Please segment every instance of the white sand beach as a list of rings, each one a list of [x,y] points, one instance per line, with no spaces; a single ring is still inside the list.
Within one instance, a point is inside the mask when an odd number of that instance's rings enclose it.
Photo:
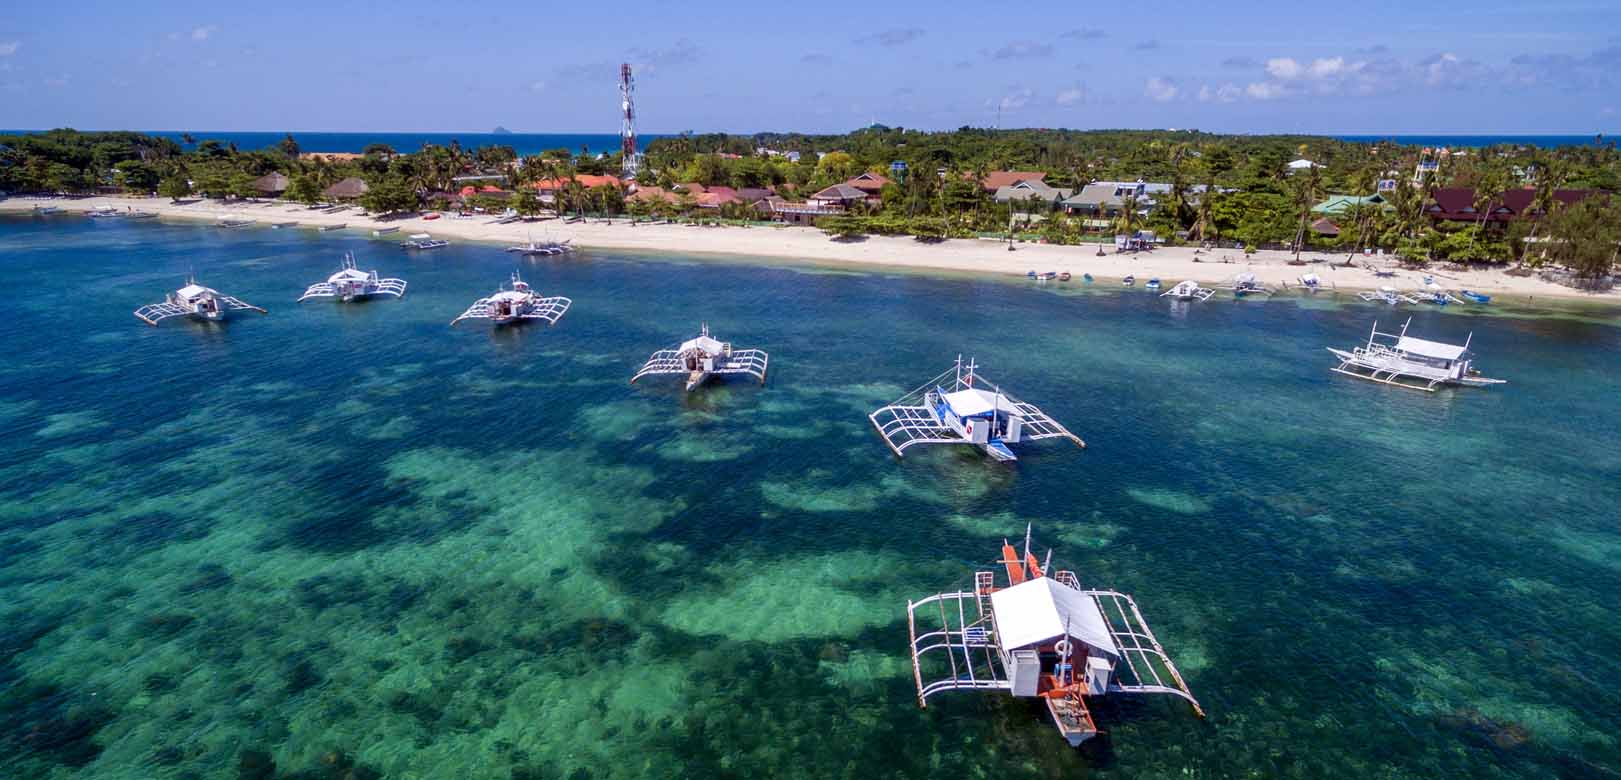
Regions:
[[[926,244],[908,237],[871,236],[857,241],[835,241],[815,228],[782,226],[708,227],[595,220],[570,224],[557,218],[497,225],[493,216],[389,219],[362,216],[358,207],[329,215],[302,205],[270,202],[187,201],[177,205],[164,198],[95,197],[74,200],[17,198],[0,201],[0,213],[29,213],[37,206],[54,206],[71,215],[102,207],[157,213],[160,217],[215,222],[225,218],[255,220],[261,225],[295,221],[302,227],[344,224],[357,232],[398,226],[400,239],[411,233],[429,233],[432,237],[510,245],[536,240],[569,240],[583,248],[746,256],[820,265],[852,265],[1024,276],[1029,271],[1069,272],[1078,279],[1087,272],[1099,280],[1115,280],[1134,274],[1140,282],[1156,276],[1168,287],[1186,278],[1217,287],[1248,270],[1262,283],[1277,288],[1297,285],[1302,274],[1315,273],[1324,285],[1343,290],[1371,290],[1385,285],[1404,291],[1418,289],[1427,275],[1449,290],[1472,290],[1505,302],[1533,302],[1541,298],[1621,304],[1621,290],[1592,294],[1531,277],[1511,276],[1499,270],[1403,270],[1387,258],[1358,256],[1354,268],[1345,268],[1346,254],[1307,253],[1308,266],[1288,266],[1293,254],[1266,250],[1247,256],[1238,250],[1199,251],[1191,247],[1165,247],[1146,252],[1118,254],[1110,246],[1100,257],[1097,245],[1068,246],[1020,243],[1010,253],[1005,243],[985,240],[949,240]],[[1372,267],[1395,274],[1388,277],[1375,276]]]

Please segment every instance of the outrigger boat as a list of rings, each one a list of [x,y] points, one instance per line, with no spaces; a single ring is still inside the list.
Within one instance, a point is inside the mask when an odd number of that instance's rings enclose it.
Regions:
[[[1302,289],[1312,293],[1318,292],[1325,289],[1334,289],[1333,282],[1328,282],[1329,287],[1324,287],[1324,281],[1316,274],[1307,274],[1296,278]]]
[[[1122,280],[1123,286],[1131,287],[1135,285],[1135,275],[1126,275]]]
[[[1198,283],[1192,280],[1185,280],[1166,292],[1162,293],[1160,297],[1172,297],[1177,300],[1187,301],[1196,299],[1200,301],[1206,301],[1215,294],[1215,290],[1201,287]]]
[[[1443,386],[1470,386],[1477,387],[1504,384],[1506,380],[1484,378],[1473,367],[1469,348],[1472,332],[1463,345],[1455,345],[1415,338],[1407,335],[1410,317],[1398,334],[1379,333],[1375,322],[1366,345],[1349,351],[1332,348],[1327,349],[1342,362],[1331,370],[1345,375],[1391,385],[1432,392]]]
[[[478,300],[451,322],[452,326],[466,319],[486,319],[499,326],[526,320],[541,320],[552,326],[565,314],[572,302],[568,297],[542,297],[523,281],[518,273],[514,272],[511,277],[511,289],[498,289],[495,294]]]
[[[221,218],[217,224],[219,227],[231,229],[246,227],[255,224],[255,220],[243,218]]]
[[[126,214],[124,218],[132,220],[153,219],[157,218],[159,214],[155,212],[149,212],[144,211],[140,212],[131,212]]]
[[[1004,539],[1000,561],[1007,583],[998,586],[996,571],[976,571],[972,590],[940,593],[907,603],[910,650],[919,705],[926,709],[929,697],[950,690],[1001,690],[1015,697],[1043,699],[1058,731],[1071,746],[1078,746],[1099,733],[1087,700],[1112,695],[1165,694],[1185,700],[1199,718],[1205,717],[1202,708],[1150,628],[1130,595],[1111,590],[1083,589],[1073,571],[1051,571],[1052,551],[1042,563],[1031,553],[1028,527],[1022,556]],[[939,627],[919,633],[921,620],[927,630],[937,614]],[[925,678],[925,667],[934,674]]]
[[[1395,288],[1387,286],[1380,286],[1377,291],[1364,291],[1357,294],[1363,301],[1374,302],[1380,302],[1395,306],[1400,303],[1419,303],[1418,299],[1399,292]]]
[[[64,211],[59,207],[35,205],[31,213],[37,216],[45,216],[59,214]]]
[[[1422,290],[1416,292],[1412,295],[1418,302],[1431,303],[1438,305],[1446,305],[1450,303],[1463,303],[1464,301],[1454,296],[1431,278],[1427,278]]]
[[[1151,278],[1145,285],[1145,289],[1152,291],[1161,289],[1161,281],[1157,278]]]
[[[299,223],[295,221],[283,222],[275,223],[270,226],[274,229],[282,229],[295,228],[299,226]]]
[[[347,227],[346,223],[339,223],[337,224],[319,226],[319,232],[330,232],[344,229]]]
[[[959,355],[954,366],[906,395],[870,414],[869,419],[893,452],[904,458],[904,450],[917,444],[973,444],[998,461],[1013,461],[1018,458],[1008,444],[1058,437],[1066,438],[1084,449],[1084,441],[1033,405],[1017,399],[977,373],[978,366],[972,359],[965,365]]]
[[[213,322],[225,321],[233,311],[248,310],[264,314],[268,310],[247,303],[234,297],[222,294],[215,290],[197,284],[193,278],[188,277],[186,285],[167,296],[163,302],[139,307],[133,315],[155,328],[164,319],[181,316]]]
[[[542,255],[547,256],[563,254],[574,251],[574,247],[570,245],[571,238],[562,242],[548,241],[537,243],[531,239],[527,244],[507,247],[505,251],[513,253],[520,253],[524,255]]]
[[[1243,297],[1253,294],[1262,294],[1271,295],[1276,291],[1259,282],[1254,273],[1244,272],[1235,276],[1228,289],[1232,290],[1235,297]]]
[[[765,383],[769,357],[766,352],[756,349],[736,349],[732,344],[712,338],[705,322],[698,336],[682,343],[676,347],[657,351],[650,357],[630,380],[631,384],[646,376],[661,375],[687,375],[685,389],[689,392],[702,385],[712,376],[741,374],[755,377],[761,384]]]
[[[1481,304],[1489,303],[1491,296],[1471,291],[1466,289],[1461,291],[1461,295],[1466,299],[1474,303]]]
[[[449,240],[433,239],[429,234],[423,233],[410,235],[410,240],[402,242],[398,245],[404,250],[427,250],[441,248],[450,245]]]
[[[85,211],[85,215],[92,218],[117,218],[125,216],[125,212],[120,211],[114,207],[110,206],[104,206],[97,208]]]
[[[381,278],[376,270],[366,272],[358,271],[353,253],[346,251],[341,269],[329,277],[327,281],[309,286],[298,302],[313,298],[333,298],[345,303],[366,299],[374,295],[388,295],[402,297],[408,284],[401,278]]]

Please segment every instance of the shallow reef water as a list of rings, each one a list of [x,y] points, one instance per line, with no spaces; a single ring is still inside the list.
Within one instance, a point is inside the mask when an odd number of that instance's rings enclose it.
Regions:
[[[1176,308],[1142,291],[598,252],[529,261],[475,244],[411,254],[359,235],[58,218],[0,220],[0,557],[0,778],[1210,777],[1614,777],[1621,767],[1621,543],[1621,314],[1600,310],[1390,310],[1341,299],[1220,300]],[[1027,528],[1086,584],[1131,592],[1210,716],[1200,721],[1172,700],[1107,700],[1095,712],[1106,734],[1077,751],[1063,746],[1038,703],[967,692],[918,708],[906,648],[906,600],[964,586]],[[1089,447],[1037,442],[1011,467],[956,449],[889,453],[864,415],[949,367],[959,354],[1081,435]],[[1456,342],[1472,331],[1482,370],[1511,384],[1428,396],[1331,375],[1325,346],[1359,344],[1371,322],[1410,317],[1416,334]],[[647,354],[692,336],[705,321],[719,338],[771,352],[769,382],[724,382],[686,396],[678,380],[627,382]],[[446,327],[517,269],[539,289],[575,300],[556,328]],[[220,324],[141,325],[129,312],[179,286],[192,270],[202,282],[271,310]],[[292,301],[337,268],[344,251],[410,284],[406,298],[347,306]]]

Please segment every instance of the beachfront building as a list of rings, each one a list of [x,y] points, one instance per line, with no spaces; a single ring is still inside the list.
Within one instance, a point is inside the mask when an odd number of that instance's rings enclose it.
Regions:
[[[289,184],[289,178],[280,172],[272,172],[254,180],[251,186],[257,192],[268,197],[279,197],[287,188]]]
[[[1039,180],[1022,180],[1017,183],[998,188],[992,198],[999,204],[1015,203],[1021,208],[1027,211],[1039,210],[1044,211],[1051,211],[1067,198],[1071,197],[1073,190],[1052,187]]]
[[[826,188],[814,194],[807,199],[809,204],[819,206],[834,206],[844,210],[860,204],[875,205],[881,203],[881,199],[849,184],[841,183]]]
[[[1330,216],[1338,216],[1350,211],[1373,207],[1384,209],[1389,208],[1384,197],[1376,193],[1368,196],[1344,195],[1330,195],[1323,201],[1315,205],[1311,209],[1312,213]]]
[[[1482,222],[1482,215],[1476,206],[1476,194],[1473,188],[1438,188],[1433,195],[1433,202],[1426,207],[1425,212],[1434,222]],[[1483,220],[1488,224],[1503,224],[1520,219],[1531,219],[1540,215],[1535,203],[1535,190],[1531,188],[1517,188],[1505,191],[1491,201]],[[1557,205],[1570,206],[1596,194],[1596,190],[1562,189],[1553,191],[1553,198]]]
[[[601,186],[622,187],[622,181],[617,177],[609,175],[577,174],[570,178],[548,178],[537,181],[532,185],[536,190],[541,202],[548,204],[554,203],[557,194],[567,188],[571,182],[577,183],[580,188],[587,190]]]
[[[1140,182],[1096,182],[1086,185],[1078,192],[1062,201],[1061,205],[1069,214],[1100,219],[1112,219],[1119,216],[1127,198],[1135,199],[1139,214],[1145,215],[1154,207],[1154,201],[1148,194],[1148,184]]]
[[[347,177],[326,188],[322,193],[326,198],[334,200],[355,200],[366,194],[369,190],[367,183],[359,177]]]
[[[1335,238],[1339,236],[1341,232],[1340,227],[1333,221],[1327,217],[1322,217],[1311,223],[1310,229],[1314,235],[1326,238]]]
[[[988,173],[980,181],[982,187],[989,193],[995,193],[1003,187],[1014,185],[1026,181],[1042,182],[1047,173],[1038,171],[994,171]]]
[[[861,191],[872,197],[876,197],[880,195],[883,187],[891,181],[882,175],[867,172],[847,180],[845,184]]]

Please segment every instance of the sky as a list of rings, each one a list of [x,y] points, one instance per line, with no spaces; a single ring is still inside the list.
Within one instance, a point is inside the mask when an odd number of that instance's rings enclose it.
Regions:
[[[639,129],[644,133],[793,131],[842,132],[874,123],[924,129],[960,127],[1191,128],[1217,132],[1583,134],[1621,130],[1621,0],[1429,4],[1372,0],[1353,2],[966,3],[898,1],[742,4],[529,2],[512,8],[439,2],[110,3],[15,2],[0,17],[0,129],[45,128],[248,131],[487,131],[499,125],[517,132],[618,133],[618,63],[633,64]]]

